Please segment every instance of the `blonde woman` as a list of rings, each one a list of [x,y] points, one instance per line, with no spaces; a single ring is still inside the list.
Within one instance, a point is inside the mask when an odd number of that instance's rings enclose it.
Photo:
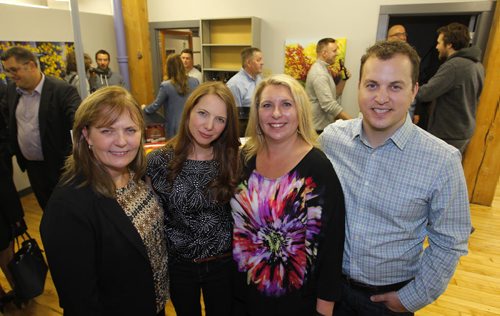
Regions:
[[[275,75],[262,81],[257,87],[252,105],[246,134],[249,138],[243,149],[244,160],[243,179],[235,196],[231,201],[234,224],[233,235],[233,256],[239,272],[236,279],[235,300],[238,315],[266,316],[279,315],[332,315],[334,302],[340,298],[341,269],[344,239],[344,200],[339,180],[329,160],[317,146],[316,135],[311,119],[311,107],[304,89],[296,80],[287,75]]]

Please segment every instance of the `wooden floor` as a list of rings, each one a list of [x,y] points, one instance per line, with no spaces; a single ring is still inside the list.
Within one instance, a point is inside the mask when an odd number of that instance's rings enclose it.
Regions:
[[[498,185],[492,207],[485,207],[471,204],[472,222],[477,231],[470,237],[469,254],[461,259],[456,272],[446,291],[437,301],[415,314],[419,316],[483,316],[500,315],[500,185]],[[9,315],[16,316],[48,316],[63,315],[59,306],[56,292],[49,273],[44,294],[34,299],[21,311],[12,306],[8,307],[5,312],[5,316]],[[25,209],[25,219],[28,225],[30,234],[40,241],[38,229],[41,216],[41,211],[32,194],[23,198],[22,202]],[[169,301],[166,316],[176,316],[173,308]],[[5,288],[7,283],[4,277],[0,272],[0,282]]]

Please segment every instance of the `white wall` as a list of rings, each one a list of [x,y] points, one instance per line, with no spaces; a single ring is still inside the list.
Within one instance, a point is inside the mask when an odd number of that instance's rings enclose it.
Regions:
[[[70,13],[68,10],[49,9],[43,9],[1,4],[0,5],[0,40],[5,41],[74,41]],[[114,70],[118,71],[115,35],[113,23],[113,17],[109,15],[85,13],[81,13],[80,16],[82,39],[84,51],[90,54],[95,63],[94,56],[95,52],[102,48],[110,52],[112,60],[110,66]],[[14,158],[14,180],[19,191],[29,186],[26,174],[21,173],[17,167],[17,163]],[[92,2],[89,0],[79,0],[82,2]],[[103,2],[107,1],[97,0]]]
[[[66,10],[34,8],[10,5],[0,4],[0,40],[5,41],[74,41],[73,32],[71,21],[70,11]],[[111,63],[110,67],[114,70],[118,71],[115,35],[113,23],[113,17],[109,15],[85,13],[80,13],[80,26],[84,51],[90,54],[95,64],[94,56],[96,51],[102,48],[107,50],[111,55]]]
[[[342,1],[308,0],[301,3],[288,0],[212,0],[208,1],[192,0],[148,0],[148,13],[150,22],[194,20],[214,18],[253,16],[261,18],[261,48],[264,54],[265,66],[272,73],[282,73],[284,65],[284,44],[286,39],[307,39],[318,40],[324,37],[347,37],[346,67],[352,72],[353,77],[348,82],[344,91],[342,102],[347,112],[352,115],[357,115],[358,110],[357,99],[357,83],[359,79],[359,61],[365,50],[375,41],[378,22],[379,10],[380,5],[436,3],[479,1],[481,0],[417,0],[413,1],[393,0],[346,0]]]

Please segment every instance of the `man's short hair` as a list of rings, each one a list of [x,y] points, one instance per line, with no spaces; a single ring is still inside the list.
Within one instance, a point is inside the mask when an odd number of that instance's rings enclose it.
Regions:
[[[193,51],[191,49],[187,48],[185,49],[183,49],[180,54],[182,55],[183,54],[190,54],[190,55],[193,60]]]
[[[454,50],[459,50],[468,47],[470,42],[470,36],[468,28],[465,25],[455,22],[442,27],[437,30],[437,34],[443,34],[443,41],[445,45],[450,44]]]
[[[262,51],[258,48],[254,47],[250,47],[243,49],[241,52],[241,57],[242,67],[244,67],[247,61],[252,58],[254,53],[256,52],[260,52]]]
[[[37,58],[34,53],[33,54],[30,50],[23,47],[17,46],[15,46],[10,48],[1,55],[0,58],[1,61],[5,61],[11,58],[12,57],[19,63],[25,63],[31,61],[38,67]]]
[[[408,57],[411,63],[412,67],[412,84],[413,86],[418,82],[420,59],[417,52],[408,43],[401,41],[379,41],[372,46],[367,49],[365,54],[361,57],[360,76],[360,81],[361,79],[364,65],[368,58],[375,57],[381,60],[388,60],[399,54]]]
[[[100,49],[100,50],[96,52],[95,57],[96,62],[97,60],[97,55],[99,54],[103,54],[107,55],[109,61],[110,59],[110,55],[106,50],[102,49]]]
[[[331,38],[322,38],[324,39],[319,40],[316,46],[316,53],[319,54],[323,51],[324,48],[327,47],[330,43],[334,43],[336,42],[335,39]]]

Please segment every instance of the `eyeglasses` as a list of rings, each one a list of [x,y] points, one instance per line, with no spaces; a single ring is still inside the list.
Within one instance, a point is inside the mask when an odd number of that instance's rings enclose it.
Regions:
[[[19,67],[15,67],[5,68],[3,69],[6,74],[9,75],[14,75],[18,73],[21,69],[24,66],[30,63],[28,61],[21,64],[23,65]]]

